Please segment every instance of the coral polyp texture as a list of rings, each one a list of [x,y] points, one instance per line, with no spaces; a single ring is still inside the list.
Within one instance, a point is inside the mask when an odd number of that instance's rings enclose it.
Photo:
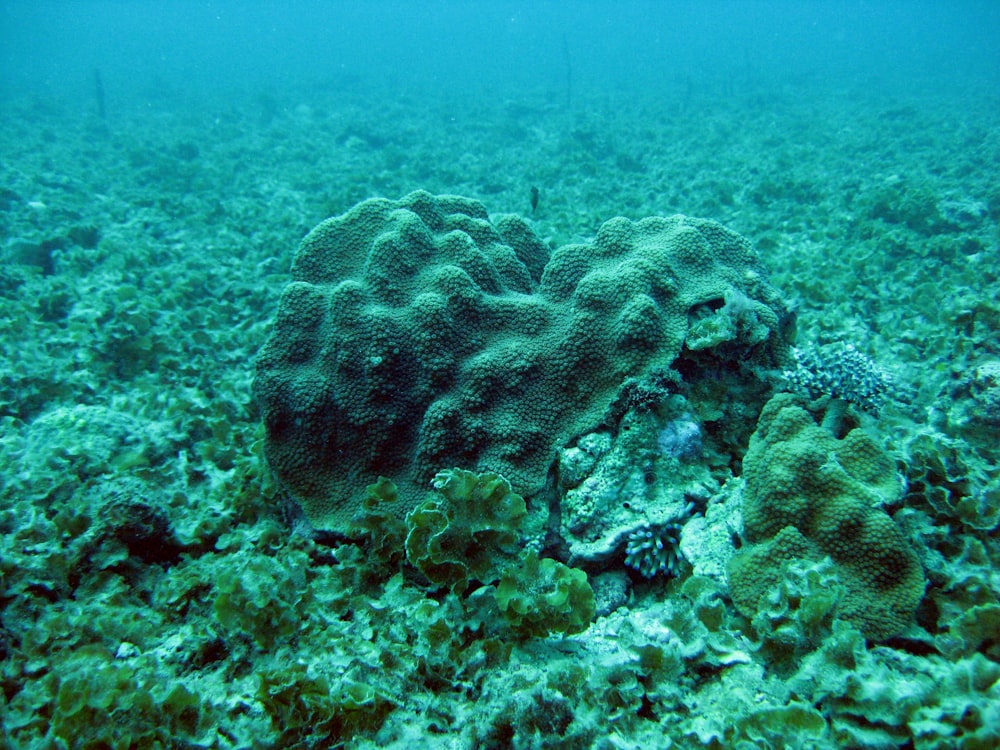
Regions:
[[[728,334],[709,344],[702,330],[692,348],[701,357],[715,345],[729,358],[773,367],[787,347],[783,334],[786,311],[748,240],[712,221],[679,216],[632,221],[619,217],[603,223],[592,243],[562,246],[551,253],[523,219],[508,215],[491,218],[479,201],[415,191],[398,201],[372,199],[318,225],[301,243],[269,337],[258,357],[254,390],[266,429],[266,456],[275,474],[317,528],[342,531],[364,501],[364,488],[382,474],[396,481],[400,514],[416,506],[436,472],[452,466],[503,474],[518,493],[530,498],[542,489],[558,451],[573,438],[599,427],[625,382],[671,366],[681,353],[690,331],[722,313],[727,300],[740,299],[739,314],[729,321]]]
[[[746,539],[751,543],[734,554],[729,567],[731,595],[739,610],[753,617],[780,583],[791,561],[832,559],[837,580],[846,590],[836,613],[874,640],[882,640],[902,632],[910,623],[924,592],[925,579],[917,556],[898,527],[882,506],[898,499],[903,490],[890,457],[859,427],[839,440],[817,421],[794,394],[778,394],[765,406],[744,460],[745,485],[743,512]]]

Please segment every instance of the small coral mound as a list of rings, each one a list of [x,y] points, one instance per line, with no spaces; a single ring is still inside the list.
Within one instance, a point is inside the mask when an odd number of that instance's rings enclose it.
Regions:
[[[902,489],[891,460],[870,437],[856,428],[840,440],[821,425],[793,394],[778,394],[765,407],[745,458],[744,526],[748,544],[729,561],[729,576],[733,600],[743,613],[753,617],[762,606],[762,598],[777,587],[789,563],[798,560],[819,561],[828,556],[834,561],[838,580],[846,589],[836,614],[856,626],[869,638],[881,640],[901,632],[909,624],[924,591],[924,577],[918,558],[882,505],[898,498]]]

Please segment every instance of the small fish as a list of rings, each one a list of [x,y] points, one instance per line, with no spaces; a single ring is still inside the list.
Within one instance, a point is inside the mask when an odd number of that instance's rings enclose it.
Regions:
[[[539,190],[536,186],[532,186],[530,190],[530,202],[533,214],[537,208],[539,200]]]

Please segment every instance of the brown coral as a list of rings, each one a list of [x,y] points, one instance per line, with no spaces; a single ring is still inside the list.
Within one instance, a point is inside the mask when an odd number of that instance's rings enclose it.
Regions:
[[[729,570],[732,599],[748,616],[756,612],[762,596],[774,587],[784,566],[792,560],[832,558],[847,593],[837,613],[874,639],[885,639],[902,631],[909,623],[924,591],[924,577],[916,555],[882,505],[898,498],[902,488],[891,460],[866,432],[856,428],[840,440],[820,424],[793,394],[778,394],[765,406],[745,457],[744,532],[750,544],[739,551],[731,561]]]

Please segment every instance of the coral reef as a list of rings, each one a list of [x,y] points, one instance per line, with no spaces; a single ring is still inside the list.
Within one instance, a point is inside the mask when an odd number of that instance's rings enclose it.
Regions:
[[[883,95],[811,96],[803,85],[770,96],[766,85],[720,100],[711,86],[682,103],[660,87],[597,100],[580,91],[573,117],[525,90],[509,101],[487,86],[481,98],[387,96],[345,83],[277,94],[266,128],[228,99],[127,108],[126,91],[104,130],[39,89],[26,104],[9,90],[0,117],[0,463],[0,746],[30,750],[58,748],[341,748],[345,750],[739,748],[992,748],[1000,746],[1000,451],[997,433],[1000,267],[995,262],[1000,190],[990,165],[1000,162],[995,99],[941,86],[894,104]],[[826,453],[811,476],[825,478],[850,431],[862,427],[881,447],[883,481],[857,481],[859,495],[888,515],[923,567],[927,589],[903,632],[876,642],[849,607],[845,566],[815,548],[775,570],[764,560],[768,590],[750,610],[735,607],[726,574],[732,555],[759,544],[740,536],[748,479],[766,469],[766,455],[745,453],[763,406],[795,361],[749,343],[769,327],[742,283],[687,311],[685,340],[672,363],[624,380],[599,420],[563,442],[538,494],[510,487],[527,505],[520,522],[494,513],[495,529],[481,522],[508,489],[475,489],[491,465],[454,460],[409,485],[395,469],[343,479],[344,505],[359,510],[343,534],[311,533],[267,467],[265,429],[251,389],[254,357],[269,336],[295,242],[323,217],[340,214],[372,195],[400,195],[420,184],[527,211],[532,183],[543,196],[530,222],[496,215],[480,219],[504,239],[476,245],[523,248],[530,290],[483,294],[489,302],[537,300],[551,250],[572,244],[596,253],[599,228],[621,212],[633,219],[675,210],[714,218],[752,239],[770,281],[793,301],[800,348],[840,357],[848,342],[892,376],[877,418],[847,400]],[[680,575],[645,578],[625,565],[629,534],[672,508],[679,523]],[[570,542],[585,553],[591,533],[601,556],[574,558],[595,593],[593,620],[548,609],[547,595],[569,590]],[[407,512],[433,507],[420,559],[437,581],[407,559]],[[454,482],[456,505],[430,482],[453,465],[476,469],[476,480]],[[835,398],[806,390],[802,407],[820,427]],[[488,565],[472,551],[464,568],[434,567],[433,539],[446,560],[492,544]],[[505,616],[496,597],[503,579],[528,617]],[[473,443],[497,425],[484,418],[453,436]],[[379,389],[372,412],[393,406],[392,393]],[[498,342],[488,338],[470,358],[489,355]],[[402,318],[408,308],[385,305],[375,311]],[[534,577],[521,575],[531,554],[539,560]],[[789,315],[779,326],[781,340],[792,341]],[[359,266],[377,255],[358,247]]]
[[[562,246],[550,254],[524,221],[510,215],[491,221],[482,205],[469,199],[415,192],[398,201],[370,200],[317,226],[301,244],[269,338],[258,356],[254,390],[267,431],[267,457],[276,474],[318,528],[342,532],[364,501],[360,489],[382,475],[394,478],[402,513],[416,507],[430,478],[448,466],[501,473],[527,498],[539,494],[558,451],[575,437],[598,428],[628,379],[639,380],[672,365],[684,348],[700,361],[729,361],[764,367],[775,367],[787,351],[784,306],[747,240],[713,222],[680,216],[605,222],[592,243]],[[706,341],[698,320],[735,315],[734,334]]]

